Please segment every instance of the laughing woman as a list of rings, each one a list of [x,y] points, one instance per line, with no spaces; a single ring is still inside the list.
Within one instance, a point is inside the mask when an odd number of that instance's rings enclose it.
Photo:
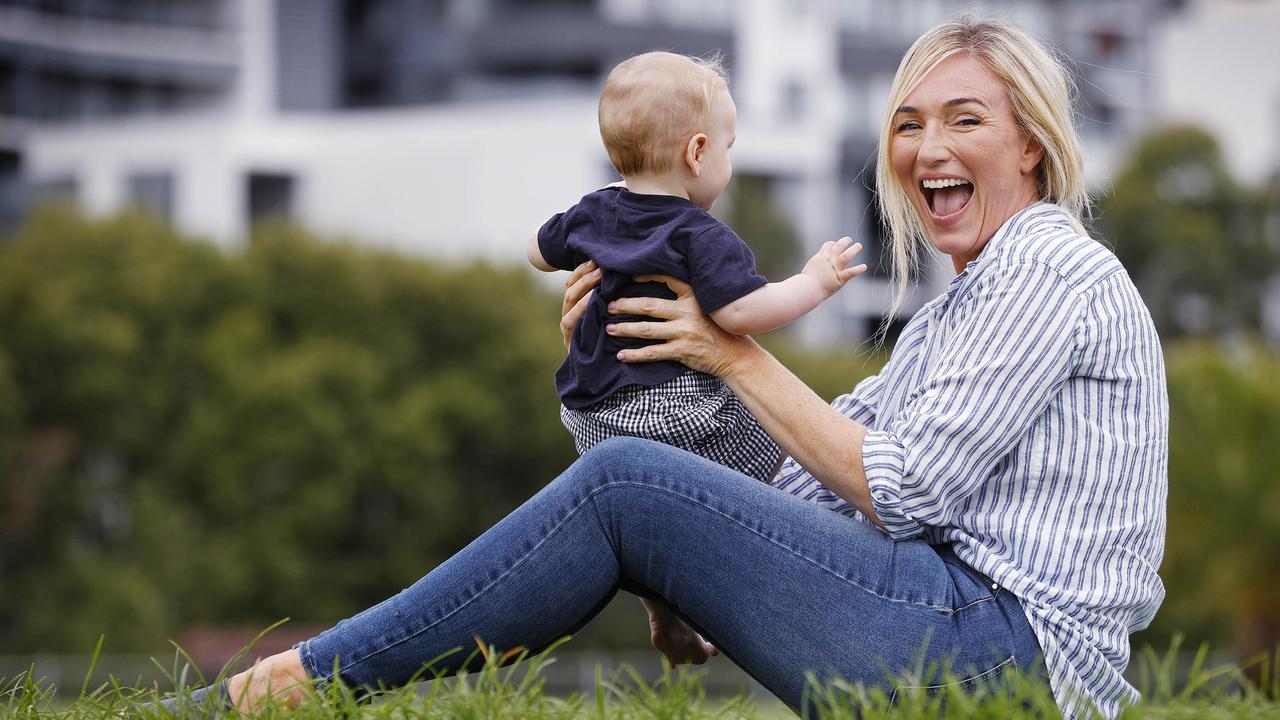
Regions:
[[[1044,670],[1064,713],[1115,715],[1138,694],[1124,679],[1131,632],[1148,625],[1164,594],[1158,576],[1165,531],[1167,406],[1161,348],[1146,309],[1120,263],[1082,229],[1082,165],[1064,67],[1038,41],[1008,23],[965,19],[933,29],[911,46],[897,73],[882,127],[878,184],[901,283],[924,247],[949,255],[956,273],[948,288],[911,318],[883,371],[828,405],[751,339],[727,334],[704,316],[686,285],[670,279],[676,299],[618,299],[610,312],[659,318],[610,327],[616,335],[666,341],[621,353],[622,362],[673,360],[723,378],[791,457],[770,487],[683,451],[641,440],[615,439],[598,445],[530,500],[409,588],[216,688],[223,702],[254,709],[270,698],[295,704],[316,685],[339,681],[355,686],[402,685],[430,659],[479,637],[500,647],[542,647],[584,624],[622,587],[655,601],[654,642],[672,661],[705,660],[713,645],[798,711],[807,671],[884,686],[886,672],[944,660],[968,675],[992,677],[1009,668]],[[571,327],[593,278],[588,266],[573,275],[562,327]]]

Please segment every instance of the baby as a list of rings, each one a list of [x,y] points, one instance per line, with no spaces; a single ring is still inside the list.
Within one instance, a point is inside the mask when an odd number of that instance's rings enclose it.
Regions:
[[[623,61],[607,77],[599,103],[599,129],[611,161],[625,181],[586,195],[574,206],[548,220],[528,242],[528,258],[540,271],[570,270],[590,258],[603,270],[602,278],[572,336],[568,357],[555,375],[563,420],[580,454],[601,440],[618,435],[648,438],[687,450],[768,483],[781,460],[779,447],[720,379],[671,362],[625,364],[615,359],[619,350],[655,342],[612,337],[605,330],[606,324],[646,318],[608,315],[607,303],[621,296],[675,297],[662,283],[634,281],[636,275],[666,274],[689,282],[702,309],[724,330],[744,336],[785,326],[822,303],[867,266],[845,267],[861,247],[848,238],[825,243],[798,274],[774,284],[756,273],[753,253],[735,233],[708,213],[732,176],[729,152],[735,139],[736,109],[720,66],[716,62],[655,51]]]

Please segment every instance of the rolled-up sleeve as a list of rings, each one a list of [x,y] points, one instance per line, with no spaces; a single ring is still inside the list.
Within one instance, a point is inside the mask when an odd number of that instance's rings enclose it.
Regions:
[[[865,436],[861,452],[872,504],[889,535],[897,540],[921,535],[925,526],[948,526],[959,503],[979,488],[1052,402],[1070,375],[1083,299],[1058,271],[1040,262],[1030,261],[992,269],[973,281],[976,285],[952,308],[935,319],[928,332],[942,345],[922,385],[909,398],[898,415]]]

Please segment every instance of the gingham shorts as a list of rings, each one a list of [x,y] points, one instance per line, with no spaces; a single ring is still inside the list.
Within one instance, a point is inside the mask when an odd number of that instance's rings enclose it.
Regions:
[[[676,378],[654,386],[628,385],[603,400],[582,410],[561,407],[561,420],[573,437],[579,454],[609,437],[624,436],[650,439],[692,452],[761,481],[769,482],[782,452],[780,448],[726,385],[716,377],[692,370],[687,370]]]

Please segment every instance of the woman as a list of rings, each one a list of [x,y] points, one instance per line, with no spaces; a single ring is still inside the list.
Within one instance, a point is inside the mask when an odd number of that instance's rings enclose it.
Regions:
[[[901,282],[924,241],[951,257],[957,274],[946,291],[912,317],[884,370],[829,406],[749,338],[726,335],[704,317],[685,285],[668,278],[677,300],[619,299],[610,312],[661,318],[611,327],[619,335],[666,340],[619,356],[628,363],[670,359],[723,378],[791,457],[771,488],[682,451],[640,440],[616,439],[594,448],[532,499],[405,591],[223,684],[223,698],[253,708],[271,694],[296,703],[306,687],[339,677],[351,685],[404,684],[428,661],[479,636],[496,647],[541,647],[588,621],[621,586],[654,601],[654,641],[672,661],[701,661],[717,647],[792,707],[800,710],[806,671],[883,685],[886,673],[943,662],[974,676],[1044,666],[1062,710],[1073,715],[1092,705],[1109,717],[1138,696],[1120,675],[1128,661],[1128,634],[1148,624],[1164,593],[1155,570],[1163,551],[1167,412],[1161,349],[1146,309],[1115,256],[1084,235],[1078,216],[1085,204],[1081,165],[1063,67],[1031,37],[1006,23],[965,19],[938,27],[917,40],[898,69],[882,131],[878,182]],[[573,276],[566,305],[580,304],[594,277],[585,267]]]

